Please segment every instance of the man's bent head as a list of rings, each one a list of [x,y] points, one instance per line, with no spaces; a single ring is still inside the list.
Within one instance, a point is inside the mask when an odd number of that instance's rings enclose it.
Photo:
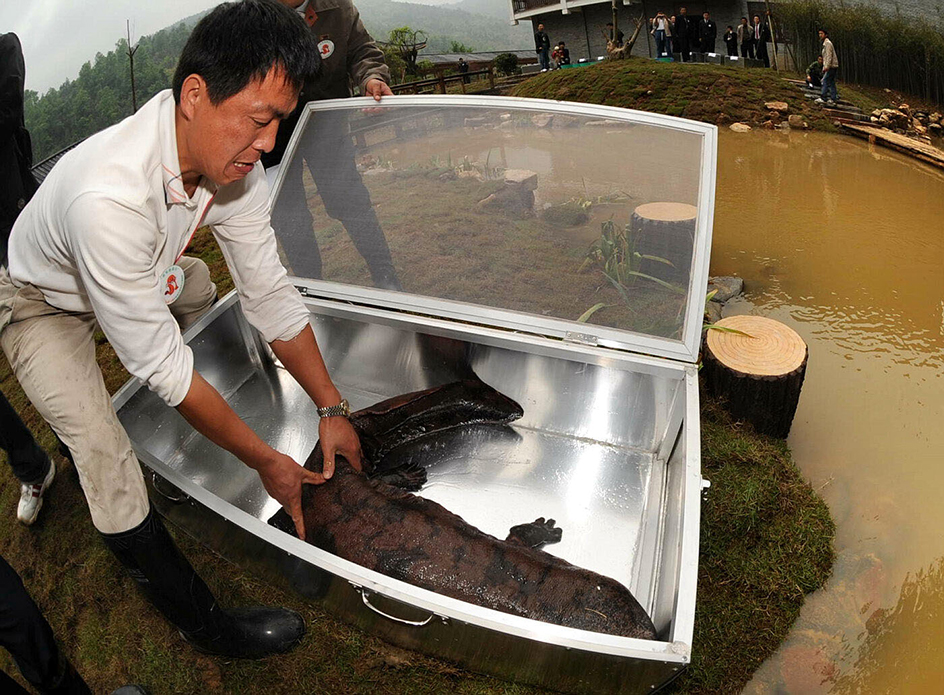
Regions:
[[[316,38],[294,11],[273,0],[243,0],[219,5],[196,25],[183,50],[173,78],[174,99],[179,104],[182,85],[189,75],[199,75],[206,84],[208,96],[215,105],[237,94],[253,81],[262,82],[273,69],[282,73],[285,81],[297,94],[307,80],[316,78],[321,68]]]

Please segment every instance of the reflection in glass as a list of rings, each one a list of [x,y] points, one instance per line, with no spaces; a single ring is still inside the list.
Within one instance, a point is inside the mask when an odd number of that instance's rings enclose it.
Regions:
[[[312,110],[273,210],[273,221],[286,263],[294,274],[363,286],[401,287],[411,293],[572,321],[578,320],[670,339],[681,339],[689,289],[701,168],[702,135],[660,126],[521,108],[393,105],[369,110]]]

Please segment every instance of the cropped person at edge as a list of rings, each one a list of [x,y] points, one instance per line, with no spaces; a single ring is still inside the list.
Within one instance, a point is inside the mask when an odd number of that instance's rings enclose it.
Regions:
[[[93,136],[62,158],[18,217],[11,234],[8,272],[0,268],[0,343],[24,391],[72,454],[96,529],[153,604],[197,650],[226,656],[255,658],[289,650],[304,636],[304,620],[291,610],[259,607],[224,610],[176,546],[149,503],[141,469],[115,412],[95,358],[94,330],[100,325],[124,366],[184,417],[198,431],[258,472],[265,489],[289,512],[302,538],[301,485],[321,483],[332,475],[337,453],[360,467],[360,443],[346,417],[323,417],[318,428],[325,459],[324,476],[310,472],[260,439],[194,367],[193,354],[181,337],[181,328],[190,325],[216,301],[216,289],[202,260],[182,256],[195,229],[210,226],[226,257],[246,317],[266,339],[281,362],[321,409],[345,403],[329,376],[309,323],[309,312],[281,266],[269,217],[268,189],[259,158],[273,146],[279,122],[294,109],[301,85],[320,69],[316,40],[293,12],[272,0],[244,0],[220,5],[197,24],[183,50],[170,89],[158,93],[133,116]],[[233,51],[232,36],[240,37],[239,50]]]

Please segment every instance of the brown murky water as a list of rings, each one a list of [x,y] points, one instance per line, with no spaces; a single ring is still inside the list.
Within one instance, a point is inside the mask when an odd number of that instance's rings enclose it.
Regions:
[[[745,692],[944,693],[944,316],[944,175],[887,150],[848,138],[805,133],[736,135],[722,132],[711,273],[744,276],[748,293],[726,313],[758,313],[781,320],[800,332],[811,348],[808,373],[789,443],[798,466],[827,501],[837,524],[837,563],[828,586],[808,599],[797,624],[782,649],[764,665]]]

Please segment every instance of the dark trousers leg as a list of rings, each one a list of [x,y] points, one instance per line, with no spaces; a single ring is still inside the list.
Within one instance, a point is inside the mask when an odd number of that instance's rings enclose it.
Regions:
[[[42,482],[49,470],[51,462],[46,453],[38,444],[32,434],[3,395],[0,392],[0,446],[7,454],[14,474],[22,483],[31,484]]]
[[[56,643],[51,628],[27,592],[18,575],[4,559],[0,556],[0,645],[9,651],[25,679],[41,692],[90,693],[89,689],[78,675],[68,665]]]
[[[308,159],[309,169],[318,189],[327,214],[342,223],[359,253],[365,260],[375,285],[391,289],[400,289],[387,241],[373,208],[369,192],[356,168],[356,153],[348,131],[347,121],[339,120],[335,122],[326,122],[321,136],[314,139],[312,157]]]
[[[688,38],[684,38],[680,37],[677,40],[680,56],[683,62],[688,62],[690,59],[690,41]]]
[[[313,222],[308,203],[303,181],[303,165],[301,157],[296,156],[284,179],[272,217],[272,227],[278,234],[290,273],[299,277],[322,278],[322,260],[313,228]]]

